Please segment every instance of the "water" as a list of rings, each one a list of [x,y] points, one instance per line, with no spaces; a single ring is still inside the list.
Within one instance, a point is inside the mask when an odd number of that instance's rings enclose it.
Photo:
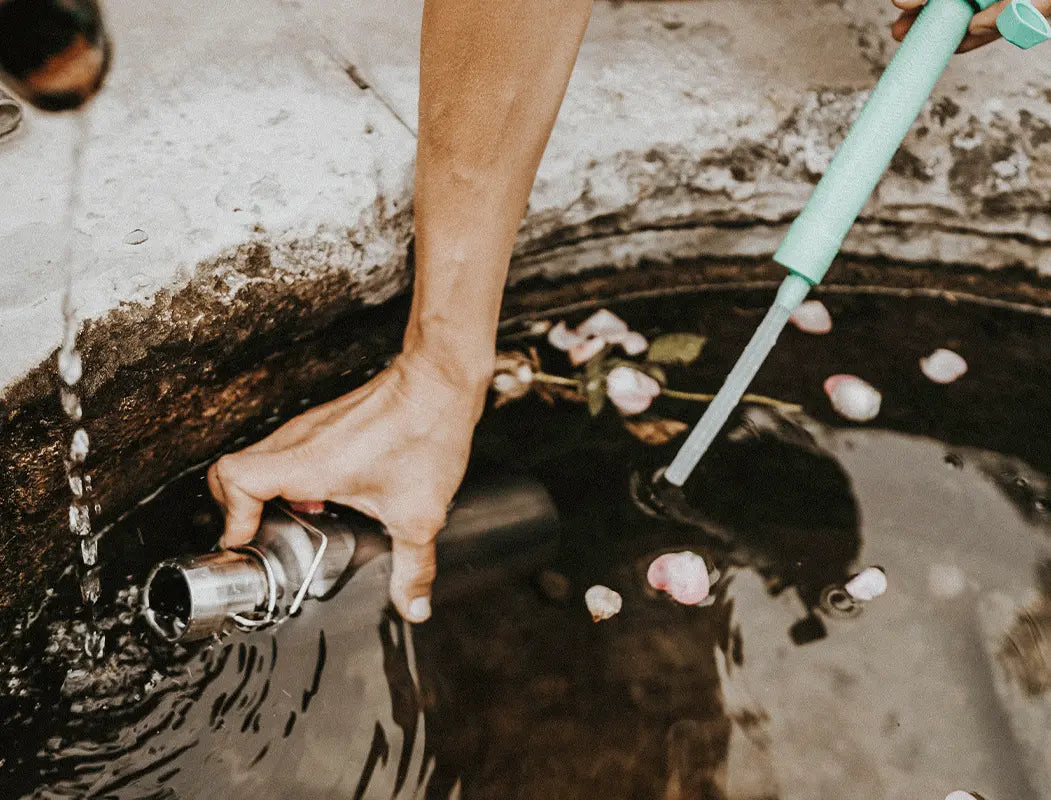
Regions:
[[[461,575],[440,577],[457,598],[436,604],[433,620],[412,630],[391,615],[386,602],[387,559],[374,560],[331,601],[306,604],[300,618],[277,629],[181,648],[151,639],[139,615],[135,588],[153,562],[180,550],[207,551],[221,528],[200,470],[189,473],[128,514],[100,543],[100,627],[109,642],[102,659],[82,660],[75,582],[60,585],[44,613],[20,635],[14,690],[1,698],[0,784],[12,798],[345,798],[349,797],[584,798],[943,798],[954,788],[976,789],[991,800],[1051,798],[1051,771],[1044,756],[1051,704],[1041,668],[1051,636],[1051,526],[1047,511],[1051,445],[1035,432],[1051,411],[1046,393],[1019,390],[1051,381],[1051,319],[961,303],[860,295],[824,298],[838,321],[832,336],[810,338],[790,328],[758,377],[754,390],[804,405],[809,417],[786,419],[760,408],[738,413],[678,495],[647,492],[646,477],[668,461],[680,441],[656,448],[636,442],[611,413],[592,420],[582,408],[525,398],[486,415],[476,437],[473,473],[509,468],[535,475],[549,487],[564,521],[561,551],[543,580],[520,575],[507,563],[497,584],[472,589]],[[712,338],[700,363],[668,371],[677,389],[709,391],[738,353],[770,298],[744,292],[625,302],[618,309],[637,331],[698,329]],[[698,610],[678,606],[648,589],[644,571],[656,553],[689,547],[720,571],[713,605]],[[884,390],[885,417],[865,428],[837,422],[819,388],[823,377],[851,368]],[[873,563],[887,570],[889,592],[851,616],[823,606],[827,591]],[[947,388],[927,383],[915,360],[940,344],[960,350],[972,366],[967,378]],[[583,593],[597,582],[621,592],[625,605],[617,618],[595,625],[584,607]],[[697,405],[667,401],[658,412],[689,419]],[[562,356],[544,350],[545,367],[563,373]]]
[[[84,414],[78,387],[84,373],[83,358],[76,345],[79,323],[73,289],[76,272],[74,243],[76,219],[80,209],[83,177],[83,153],[89,138],[88,124],[83,116],[76,117],[70,167],[70,187],[64,223],[67,238],[62,260],[68,273],[61,306],[63,321],[63,340],[57,356],[60,402],[66,416],[75,427],[64,463],[71,496],[69,511],[69,529],[76,539],[82,599],[85,606],[84,652],[94,658],[101,658],[105,647],[105,638],[95,623],[95,605],[99,599],[100,585],[98,570],[98,538],[93,532],[92,517],[101,513],[101,508],[94,502],[90,475],[85,468],[90,451],[90,440],[87,431],[80,425]]]

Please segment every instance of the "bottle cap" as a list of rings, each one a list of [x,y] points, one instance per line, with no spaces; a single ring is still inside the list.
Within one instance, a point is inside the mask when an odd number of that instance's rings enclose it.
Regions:
[[[1023,49],[1029,49],[1051,38],[1051,25],[1041,12],[1028,0],[1013,0],[1000,15],[997,20],[997,28],[1006,40]]]

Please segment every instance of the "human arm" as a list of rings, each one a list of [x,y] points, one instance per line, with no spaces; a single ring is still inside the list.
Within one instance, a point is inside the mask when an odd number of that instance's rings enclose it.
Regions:
[[[434,539],[465,470],[474,426],[480,416],[493,366],[499,310],[511,252],[540,159],[563,96],[590,12],[592,0],[426,0],[423,17],[415,208],[416,264],[413,303],[401,353],[392,366],[357,391],[303,414],[254,446],[222,458],[208,471],[211,490],[226,512],[225,546],[243,544],[255,535],[264,501],[279,496],[298,502],[331,501],[356,508],[382,522],[393,539],[391,599],[405,618],[420,622],[430,614],[429,595],[435,571]]]

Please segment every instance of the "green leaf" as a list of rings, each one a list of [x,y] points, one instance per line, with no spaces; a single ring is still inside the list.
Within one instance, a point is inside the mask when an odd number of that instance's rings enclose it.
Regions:
[[[690,333],[671,333],[659,337],[651,342],[647,355],[648,361],[664,364],[691,364],[699,357],[707,340],[704,336]]]

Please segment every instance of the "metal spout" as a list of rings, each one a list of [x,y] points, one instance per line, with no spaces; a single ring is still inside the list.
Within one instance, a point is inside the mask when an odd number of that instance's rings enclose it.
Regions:
[[[111,47],[105,32],[97,0],[1,0],[0,5],[0,71],[5,81],[18,95],[44,110],[57,111],[79,108],[97,92],[103,83],[111,62]]]
[[[257,556],[244,552],[225,551],[194,557],[162,562],[149,574],[144,591],[144,605],[147,622],[159,635],[170,641],[185,641],[205,638],[228,628],[234,615],[248,615],[268,606],[272,588],[266,571]]]

